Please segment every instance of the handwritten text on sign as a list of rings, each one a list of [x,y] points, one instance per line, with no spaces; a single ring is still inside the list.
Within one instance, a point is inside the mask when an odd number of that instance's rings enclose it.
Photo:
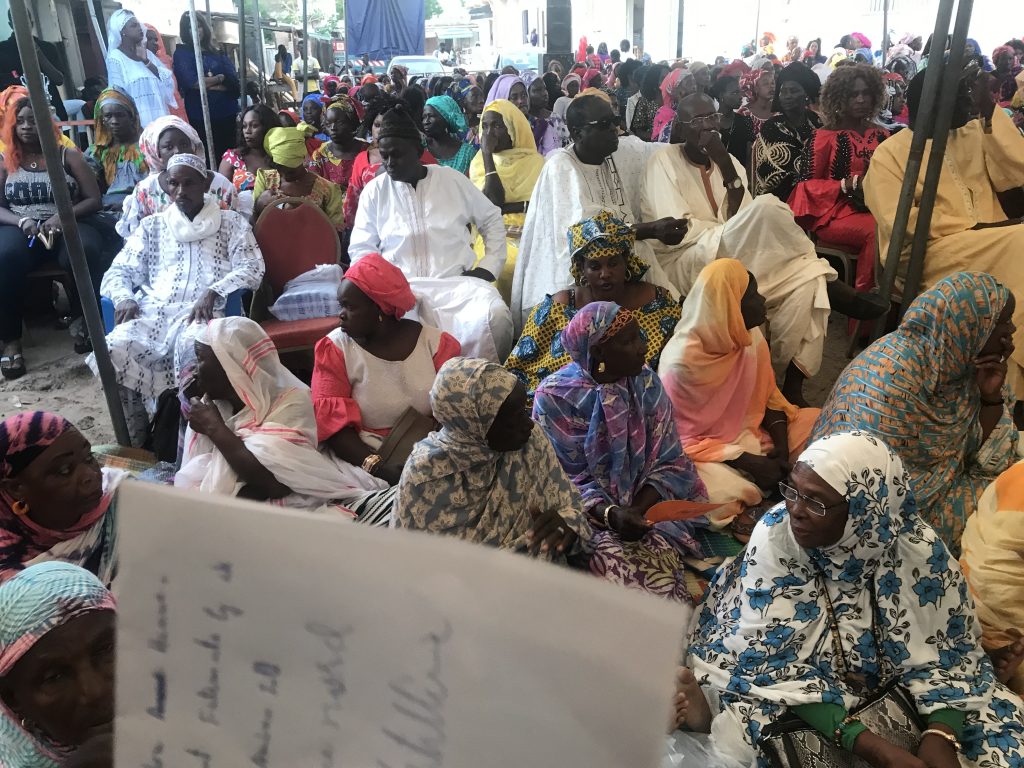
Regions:
[[[117,766],[144,768],[296,768],[494,768],[538,766],[605,768],[656,766],[679,645],[687,615],[675,606],[519,556],[431,536],[365,528],[333,517],[295,514],[235,500],[186,496],[175,490],[129,483],[120,497],[122,563],[115,589],[119,596]]]

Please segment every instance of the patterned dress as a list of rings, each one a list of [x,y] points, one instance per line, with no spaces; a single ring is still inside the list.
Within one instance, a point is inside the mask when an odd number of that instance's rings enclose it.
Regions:
[[[456,154],[449,158],[437,158],[437,164],[455,169],[461,173],[468,176],[471,163],[478,150],[472,143],[463,142]]]
[[[789,197],[801,176],[801,163],[806,145],[812,141],[816,130],[821,127],[821,121],[814,112],[807,110],[807,122],[797,127],[792,126],[783,115],[777,115],[766,121],[754,146],[753,157],[754,180],[752,192],[755,196],[768,193],[774,194],[784,202],[788,202]]]
[[[344,228],[344,197],[341,189],[335,184],[319,176],[315,176],[312,189],[305,199],[322,210],[335,226],[339,230]],[[253,196],[257,201],[265,190],[275,192],[280,191],[281,183],[281,177],[278,170],[266,168],[258,170]]]
[[[531,311],[519,340],[504,365],[526,385],[531,404],[535,389],[547,376],[570,364],[572,360],[561,344],[561,333],[577,313],[575,289],[568,289],[569,304],[557,303],[550,294]],[[657,371],[662,348],[671,336],[680,316],[681,306],[662,287],[655,287],[656,297],[634,312],[647,346],[647,365]]]
[[[799,458],[847,500],[847,523],[837,543],[807,550],[796,543],[786,502],[768,511],[756,527],[744,554],[717,574],[701,606],[691,640],[688,657],[700,684],[717,695],[717,710],[711,729],[715,750],[744,765],[750,765],[764,727],[791,710],[800,716],[813,711],[836,723],[847,749],[864,728],[858,722],[843,724],[844,717],[892,679],[897,679],[929,722],[947,723],[959,734],[962,747],[959,765],[980,768],[1008,768],[1024,762],[1024,707],[1018,697],[996,681],[990,660],[981,650],[970,591],[959,567],[933,529],[917,515],[912,481],[899,457],[867,433],[852,432],[826,438],[810,446]],[[758,767],[768,763],[758,754]]]
[[[318,175],[335,184],[344,192],[348,187],[355,159],[361,152],[352,157],[338,157],[331,149],[332,143],[325,143],[315,150],[306,166]]]

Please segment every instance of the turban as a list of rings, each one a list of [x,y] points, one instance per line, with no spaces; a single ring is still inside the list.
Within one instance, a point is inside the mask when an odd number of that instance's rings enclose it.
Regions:
[[[382,313],[400,318],[415,306],[416,299],[403,272],[397,267],[389,262],[380,253],[370,253],[356,261],[345,273],[344,278],[351,282],[378,306]]]
[[[311,128],[305,122],[301,122],[294,128],[272,128],[266,134],[264,141],[264,147],[274,163],[289,168],[296,168],[302,165],[307,157],[306,138]]]

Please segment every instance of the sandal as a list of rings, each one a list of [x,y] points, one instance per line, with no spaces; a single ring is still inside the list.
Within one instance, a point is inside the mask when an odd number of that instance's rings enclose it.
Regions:
[[[5,379],[12,380],[17,379],[25,375],[26,369],[23,356],[20,352],[10,355],[5,355],[0,358],[0,371]]]

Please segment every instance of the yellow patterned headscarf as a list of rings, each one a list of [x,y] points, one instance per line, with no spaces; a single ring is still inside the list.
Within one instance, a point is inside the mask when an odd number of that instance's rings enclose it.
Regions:
[[[272,128],[266,134],[264,141],[264,147],[274,163],[289,168],[296,168],[302,165],[307,156],[306,137],[312,134],[312,127],[301,121],[295,128]]]
[[[634,252],[635,228],[616,218],[610,211],[602,210],[594,216],[583,220],[571,226],[567,234],[571,261],[570,272],[576,282],[580,283],[583,274],[582,263],[585,258],[604,258],[621,252],[626,258],[626,282],[639,282],[650,266]]]

